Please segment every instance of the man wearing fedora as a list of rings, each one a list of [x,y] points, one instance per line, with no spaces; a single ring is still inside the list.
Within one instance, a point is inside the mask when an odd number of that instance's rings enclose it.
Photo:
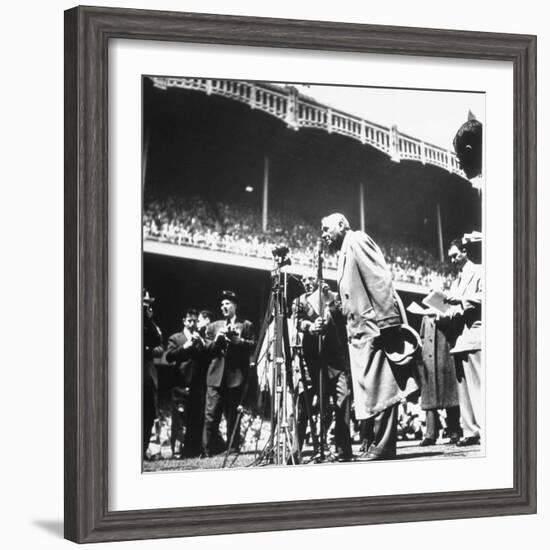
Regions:
[[[419,390],[411,372],[411,364],[419,343],[419,337],[406,323],[406,315],[393,286],[391,274],[381,250],[367,234],[361,231],[352,231],[347,219],[341,213],[334,213],[322,219],[322,239],[331,250],[339,252],[337,279],[342,312],[346,320],[356,420],[367,420],[371,433],[368,439],[370,444],[360,459],[367,460],[393,459],[396,455],[398,403]]]
[[[237,297],[233,291],[224,290],[221,297],[221,311],[224,318],[210,324],[206,331],[206,345],[211,357],[207,372],[206,381],[207,386],[204,425],[202,443],[204,456],[209,456],[221,452],[225,449],[219,435],[219,428],[222,412],[224,413],[227,423],[227,446],[231,445],[231,450],[238,451],[240,447],[240,427],[237,418],[245,384],[249,369],[250,355],[255,345],[254,330],[251,322],[237,317]]]

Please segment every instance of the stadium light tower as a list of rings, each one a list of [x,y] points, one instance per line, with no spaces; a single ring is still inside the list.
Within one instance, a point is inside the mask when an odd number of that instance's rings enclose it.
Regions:
[[[359,211],[360,217],[360,227],[361,231],[365,232],[365,219],[364,196],[364,184],[360,182],[359,189],[359,203],[360,213]]]
[[[263,191],[262,219],[262,228],[263,232],[267,232],[268,214],[268,202],[269,180],[269,159],[266,155],[264,162],[264,168]]]
[[[441,211],[440,204],[438,201],[436,208],[437,208],[436,212],[437,218],[438,240],[439,256],[440,262],[444,263],[445,259],[443,241],[443,233],[442,228]]]

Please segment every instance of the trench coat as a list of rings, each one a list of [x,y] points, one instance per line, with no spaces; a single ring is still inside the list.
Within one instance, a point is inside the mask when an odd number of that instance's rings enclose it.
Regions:
[[[446,320],[437,321],[435,316],[424,315],[420,329],[420,335],[422,342],[422,360],[418,365],[418,371],[421,390],[421,408],[424,410],[449,408],[459,405],[454,357],[450,354],[450,350],[453,343],[450,337],[451,324]]]
[[[345,235],[339,255],[337,280],[342,306],[342,311],[346,319],[348,342],[356,418],[360,420],[369,418],[396,404],[418,390],[418,385],[412,375],[411,366],[396,366],[390,363],[383,351],[380,335],[382,329],[399,326],[406,322],[405,314],[393,286],[391,274],[381,250],[365,232],[348,230]]]

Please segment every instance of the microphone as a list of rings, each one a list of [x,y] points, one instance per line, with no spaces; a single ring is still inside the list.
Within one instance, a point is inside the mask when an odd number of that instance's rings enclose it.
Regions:
[[[322,238],[318,238],[317,243],[317,252],[319,256],[322,256],[323,248],[323,240]]]
[[[319,283],[322,278],[322,274],[323,254],[323,241],[320,237],[317,242],[317,278],[319,279]]]

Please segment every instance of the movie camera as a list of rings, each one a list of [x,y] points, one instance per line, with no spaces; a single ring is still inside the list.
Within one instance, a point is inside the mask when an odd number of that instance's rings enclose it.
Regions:
[[[272,254],[275,262],[278,268],[280,268],[287,265],[291,265],[291,261],[288,256],[289,250],[288,246],[284,245],[278,245],[272,249]]]

